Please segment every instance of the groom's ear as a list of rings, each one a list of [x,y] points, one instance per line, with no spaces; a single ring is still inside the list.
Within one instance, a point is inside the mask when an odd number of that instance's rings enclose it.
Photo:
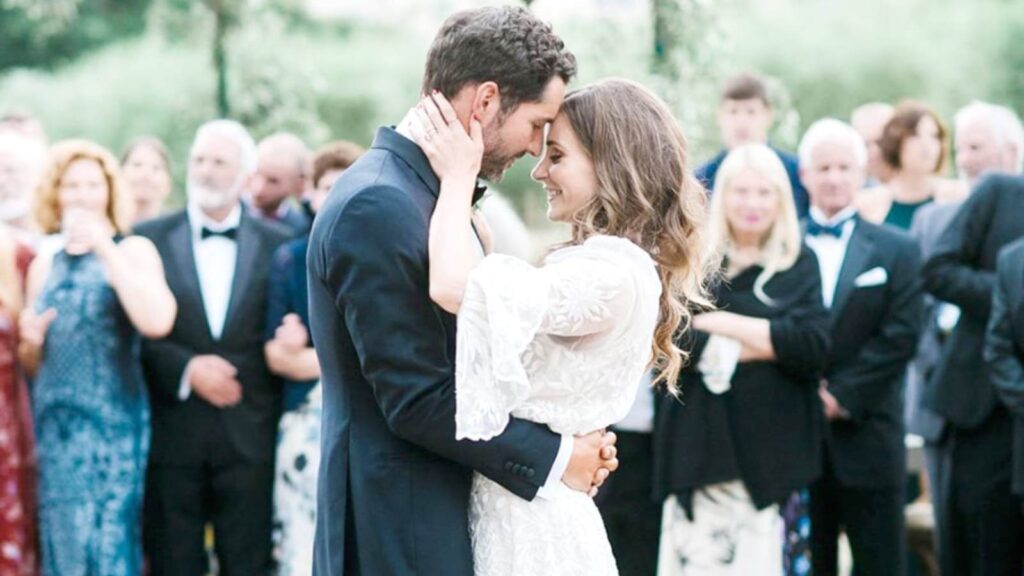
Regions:
[[[488,81],[480,84],[475,87],[473,99],[470,114],[476,116],[481,122],[483,126],[489,125],[498,115],[501,109],[501,96],[499,87],[494,81]]]

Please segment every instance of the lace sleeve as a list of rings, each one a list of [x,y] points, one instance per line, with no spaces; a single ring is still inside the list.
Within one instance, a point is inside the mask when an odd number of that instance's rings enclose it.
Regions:
[[[502,255],[487,256],[470,275],[458,317],[456,356],[456,435],[458,439],[487,440],[502,433],[509,420],[510,414],[530,396],[530,381],[521,357],[538,333],[577,338],[610,331],[631,311],[635,297],[635,282],[630,273],[634,266],[616,256],[577,247],[572,254],[537,268],[517,259]]]

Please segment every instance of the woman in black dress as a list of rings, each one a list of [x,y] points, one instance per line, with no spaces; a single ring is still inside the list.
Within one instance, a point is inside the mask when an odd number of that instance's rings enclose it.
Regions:
[[[710,236],[722,261],[722,275],[713,292],[718,310],[696,316],[684,347],[692,352],[688,366],[679,381],[680,398],[660,398],[655,429],[655,487],[665,501],[659,563],[659,575],[722,574],[783,574],[783,528],[778,506],[795,491],[808,485],[819,474],[822,408],[816,391],[827,356],[829,317],[822,303],[820,275],[815,254],[803,245],[786,171],[774,153],[764,145],[746,145],[731,152],[721,167],[711,203]]]

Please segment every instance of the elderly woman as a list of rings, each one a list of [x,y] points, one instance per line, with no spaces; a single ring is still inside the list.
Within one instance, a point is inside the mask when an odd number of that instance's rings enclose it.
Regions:
[[[681,398],[664,398],[659,403],[655,433],[655,480],[658,493],[665,499],[659,566],[659,575],[783,573],[782,521],[778,507],[795,491],[809,485],[819,475],[822,411],[817,392],[828,344],[828,314],[822,302],[820,277],[816,257],[803,244],[786,170],[770,148],[756,143],[732,150],[720,169],[711,203],[711,238],[721,259],[722,280],[714,289],[715,302],[721,310],[697,315],[693,321],[694,333],[687,344],[692,357],[679,382]]]
[[[967,191],[963,184],[942,177],[948,154],[948,133],[938,115],[929,107],[919,102],[907,101],[898,105],[886,126],[878,143],[884,160],[893,170],[891,177],[885,184],[865,190],[857,200],[859,214],[866,220],[875,224],[884,223],[908,231],[918,209],[934,201],[945,202],[964,199]]]
[[[154,137],[143,137],[131,143],[122,154],[121,167],[124,181],[132,196],[135,205],[134,218],[135,223],[152,219],[160,215],[166,200],[172,190],[172,178],[169,153],[162,141]]]
[[[154,246],[145,238],[123,235],[130,221],[131,200],[122,187],[115,159],[108,151],[90,142],[75,139],[54,145],[50,170],[41,187],[36,214],[40,228],[47,233],[60,233],[66,238],[60,251],[40,254],[30,267],[27,286],[29,307],[22,313],[20,355],[27,371],[34,375],[32,400],[38,451],[40,538],[43,575],[83,574],[136,575],[142,571],[141,528],[142,493],[149,442],[149,405],[139,357],[141,335],[160,338],[170,332],[176,313],[176,303],[165,281],[160,258]]]

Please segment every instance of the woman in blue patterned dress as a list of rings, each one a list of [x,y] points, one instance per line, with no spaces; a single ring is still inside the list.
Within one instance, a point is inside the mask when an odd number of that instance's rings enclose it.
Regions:
[[[149,405],[139,359],[140,334],[155,339],[170,332],[176,312],[176,303],[165,281],[159,255],[147,239],[119,235],[130,221],[132,200],[119,185],[116,160],[106,150],[87,141],[61,141],[53,147],[50,172],[40,191],[36,217],[46,233],[62,233],[64,240],[59,250],[40,254],[29,269],[28,288],[30,307],[21,315],[22,361],[33,378],[32,401],[37,441],[39,484],[40,549],[43,576],[136,576],[142,572],[141,511],[149,438]]]

